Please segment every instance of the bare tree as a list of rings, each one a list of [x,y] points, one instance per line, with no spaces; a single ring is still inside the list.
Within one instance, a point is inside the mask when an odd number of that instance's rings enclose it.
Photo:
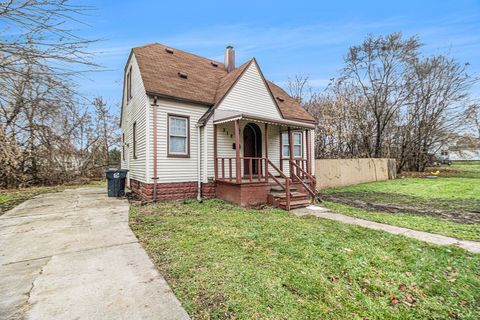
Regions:
[[[383,146],[384,132],[408,95],[405,75],[405,71],[410,63],[415,60],[420,43],[415,36],[404,40],[400,32],[384,36],[375,37],[371,35],[367,37],[361,45],[351,47],[345,59],[345,66],[340,80],[349,82],[360,90],[366,100],[369,112],[373,113],[375,124],[373,157],[381,157],[384,151]]]
[[[92,43],[98,41],[83,38],[77,35],[73,29],[75,24],[84,24],[81,19],[92,7],[74,5],[68,0],[28,0],[18,1],[8,0],[0,3],[0,20],[5,27],[0,33],[0,64],[1,76],[5,79],[21,75],[28,77],[28,66],[42,66],[55,74],[68,76],[72,74],[71,64],[80,64],[86,66],[96,66],[91,59],[91,55],[85,49]]]
[[[421,57],[419,51],[421,47],[417,38],[402,39],[399,32],[385,37],[368,36],[362,45],[352,47],[345,61],[346,65],[338,79],[333,79],[324,94],[310,93],[309,98],[303,101],[303,106],[315,116],[318,122],[316,130],[316,157],[323,158],[366,157],[391,157],[397,159],[398,170],[406,169],[422,171],[428,163],[432,154],[449,140],[465,118],[472,124],[478,124],[478,106],[474,105],[470,106],[465,113],[465,117],[461,117],[468,95],[469,88],[477,79],[467,74],[467,64],[461,64],[455,60],[444,55]],[[308,83],[300,82],[302,87],[308,87]]]
[[[308,85],[309,81],[309,76],[305,74],[299,74],[292,77],[294,78],[289,77],[288,79],[287,86],[288,93],[296,100],[300,103],[302,103],[306,97],[307,92],[311,90],[310,86]]]
[[[464,113],[464,117],[467,123],[467,126],[471,128],[475,133],[475,134],[479,140],[480,138],[480,104],[478,103],[474,103],[470,105],[469,105],[465,111]]]
[[[0,162],[2,169],[0,176],[0,187],[63,183],[78,176],[77,168],[80,160],[79,154],[82,150],[91,153],[91,148],[83,149],[84,145],[92,145],[101,140],[104,148],[113,141],[111,136],[106,140],[105,130],[99,130],[97,139],[91,134],[85,143],[82,139],[86,135],[78,133],[80,129],[87,128],[92,129],[93,121],[85,106],[86,102],[75,90],[75,77],[81,72],[96,66],[90,54],[86,50],[91,43],[97,41],[81,38],[74,30],[76,25],[82,24],[81,17],[93,8],[73,4],[66,0],[25,0],[0,2],[0,18],[3,28],[0,32]],[[111,115],[104,105],[97,110],[96,118],[102,119]],[[95,125],[105,125],[105,121],[97,121]]]
[[[435,146],[440,146],[448,136],[447,133],[455,130],[461,115],[461,110],[464,106],[472,80],[465,72],[465,66],[458,63],[453,59],[440,55],[417,60],[414,62],[409,70],[411,80],[409,84],[411,93],[406,100],[404,113],[407,120],[404,124],[404,131],[408,131],[407,163],[409,168],[419,171],[423,171],[429,160],[429,154],[435,152]],[[399,155],[398,158],[404,163],[402,157],[407,155]]]

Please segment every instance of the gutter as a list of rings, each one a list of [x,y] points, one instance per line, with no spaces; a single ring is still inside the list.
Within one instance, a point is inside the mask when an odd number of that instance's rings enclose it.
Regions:
[[[198,202],[202,202],[201,185],[201,158],[200,160],[201,154],[201,140],[200,136],[201,132],[201,127],[197,125],[197,200]]]
[[[157,183],[158,179],[157,170],[157,97],[154,97],[152,106],[153,108],[153,158],[154,166],[153,170],[154,176],[152,179],[154,180],[153,201],[155,202],[157,199]]]

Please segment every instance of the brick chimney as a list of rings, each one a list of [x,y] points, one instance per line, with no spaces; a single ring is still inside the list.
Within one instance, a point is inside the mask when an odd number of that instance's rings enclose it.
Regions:
[[[225,66],[225,70],[228,72],[230,72],[235,69],[235,52],[233,46],[229,45],[226,47],[225,56],[225,63],[224,61]]]

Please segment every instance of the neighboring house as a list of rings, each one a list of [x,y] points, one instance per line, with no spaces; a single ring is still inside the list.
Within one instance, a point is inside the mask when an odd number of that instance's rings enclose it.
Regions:
[[[129,170],[127,184],[133,192],[146,200],[216,197],[245,206],[269,203],[287,209],[307,205],[315,193],[314,165],[313,150],[315,119],[281,88],[264,78],[259,66],[254,58],[235,68],[235,53],[232,46],[227,47],[225,54],[225,64],[158,44],[150,44],[132,49],[126,65],[121,118],[122,146],[122,167]]]
[[[457,135],[450,139],[448,144],[442,145],[439,152],[440,154],[440,158],[444,158],[453,161],[476,161],[480,160],[480,139],[469,136]]]

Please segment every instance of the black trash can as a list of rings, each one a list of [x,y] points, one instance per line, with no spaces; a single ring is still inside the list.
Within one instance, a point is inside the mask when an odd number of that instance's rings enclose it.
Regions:
[[[108,182],[108,197],[121,197],[125,196],[125,186],[126,178],[128,170],[124,169],[109,169],[106,171],[106,175]]]

